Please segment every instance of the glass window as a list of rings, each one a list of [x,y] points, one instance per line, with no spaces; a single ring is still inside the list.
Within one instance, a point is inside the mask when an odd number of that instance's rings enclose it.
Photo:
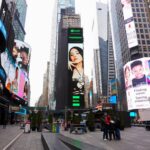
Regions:
[[[141,29],[143,25],[140,23],[139,26]]]
[[[146,18],[143,18],[143,22],[146,22]]]
[[[149,37],[149,35],[147,33],[146,36],[147,40]]]
[[[140,29],[140,32],[143,33],[143,29]]]
[[[144,52],[144,56],[147,57],[149,55],[145,53]]]
[[[145,35],[141,34],[141,38],[144,38],[144,36]]]
[[[147,24],[144,24],[144,27],[147,28]]]
[[[150,40],[147,40],[147,44],[150,44]]]

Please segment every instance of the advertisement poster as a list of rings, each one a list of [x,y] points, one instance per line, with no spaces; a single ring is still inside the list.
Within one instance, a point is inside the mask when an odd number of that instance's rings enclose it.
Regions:
[[[79,94],[84,95],[84,65],[83,58],[84,60],[83,55],[83,44],[79,44],[75,43],[73,44],[69,44],[68,55],[68,69],[71,73],[71,77],[72,83],[71,82],[72,88],[72,94],[77,95]]]
[[[121,1],[123,5],[123,12],[125,27],[126,32],[127,36],[128,46],[130,48],[134,47],[138,45],[137,32],[136,34],[135,23],[134,21],[132,9],[131,2],[130,0],[123,0]]]
[[[14,64],[13,63],[10,56],[8,55],[8,51],[6,48],[6,51],[1,54],[1,64],[4,69],[6,75],[6,79],[5,86],[11,93],[15,94],[21,98],[24,98],[22,99],[27,100],[27,95],[28,91],[27,93],[28,80],[26,72],[19,67]]]
[[[23,69],[28,72],[29,70],[28,71],[29,67],[30,55],[31,49],[30,47],[27,43],[17,40],[14,41],[14,46],[11,52],[13,57],[15,61],[17,66],[18,66],[22,69]]]
[[[71,99],[69,103],[71,104],[71,107],[84,107],[84,65],[83,48],[83,43],[69,43],[68,46],[68,74],[69,78],[68,82],[69,88],[69,92],[70,98],[68,99]]]
[[[139,109],[150,108],[150,58],[148,57],[144,57],[146,58],[143,58],[128,62],[124,67],[124,76],[126,92],[128,106],[128,110],[137,109]]]

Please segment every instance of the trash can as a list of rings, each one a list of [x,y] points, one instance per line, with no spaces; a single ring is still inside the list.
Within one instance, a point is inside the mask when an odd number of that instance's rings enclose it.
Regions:
[[[52,126],[52,133],[56,133],[56,123],[53,123]]]
[[[58,121],[56,124],[56,133],[60,133],[60,123]]]
[[[25,124],[24,133],[30,133],[30,123],[31,125],[30,121],[27,121]]]

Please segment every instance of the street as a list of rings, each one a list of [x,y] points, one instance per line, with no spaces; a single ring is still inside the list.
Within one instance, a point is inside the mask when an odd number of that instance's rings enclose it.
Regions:
[[[111,140],[113,141],[104,141],[102,138],[103,132],[102,132],[99,130],[98,130],[94,132],[88,132],[84,134],[80,134],[70,133],[69,131],[65,131],[61,130],[61,134],[67,137],[69,137],[75,140],[76,141],[87,143],[96,147],[98,147],[98,149],[115,150],[149,150],[150,144],[150,131],[146,131],[145,128],[141,127],[130,127],[132,128],[127,128],[123,131],[121,131],[121,135],[122,139],[119,141]],[[44,150],[42,145],[41,138],[41,132],[34,132],[36,131],[29,133],[23,133],[12,145],[9,149],[10,150]],[[6,132],[5,134],[5,138],[1,133],[0,136],[1,141],[4,141],[4,139],[8,139],[6,138],[10,139],[10,135],[9,132],[12,133],[12,132],[10,129],[12,127],[9,127],[9,131],[7,134],[7,138],[6,137]],[[15,130],[19,133],[19,129],[21,133],[22,131],[23,130],[13,127],[12,128],[13,132]],[[1,129],[2,132],[2,130],[6,131],[8,129]],[[42,131],[45,132],[47,131]],[[48,131],[47,134],[49,133]]]

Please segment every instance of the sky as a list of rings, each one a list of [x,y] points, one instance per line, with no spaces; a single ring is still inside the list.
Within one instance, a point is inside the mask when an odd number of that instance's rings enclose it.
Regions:
[[[28,6],[27,9],[26,19],[25,26],[26,35],[25,38],[25,42],[29,44],[31,47],[31,51],[30,70],[29,75],[31,88],[31,92],[30,105],[33,106],[38,99],[42,93],[43,85],[43,76],[46,70],[46,65],[48,60],[49,62],[50,52],[51,27],[52,19],[51,21],[52,16],[53,6],[54,0],[43,0],[37,0],[35,3],[35,0],[26,0]]]
[[[35,3],[35,0],[26,0],[28,7],[27,6],[27,11],[25,27],[26,34],[25,38],[25,42],[28,43],[31,47],[31,51],[30,70],[29,75],[31,88],[31,92],[30,105],[34,106],[35,102],[37,102],[39,98],[42,93],[43,85],[43,76],[46,70],[46,65],[50,58],[50,49],[51,39],[52,19],[54,3],[55,0],[44,0],[37,0]],[[84,36],[87,38],[84,38],[84,42],[88,43],[89,44],[84,44],[84,58],[85,63],[87,62],[89,63],[85,65],[85,74],[89,76],[89,79],[91,79],[91,68],[93,67],[92,60],[93,58],[92,51],[95,40],[90,34],[91,32],[90,33],[92,26],[92,22],[95,4],[94,1],[98,1],[96,0],[88,0],[88,4],[86,0],[77,0],[75,1],[76,5],[76,13],[80,14],[82,19],[81,20],[82,24],[81,25],[84,29]],[[90,14],[89,12],[87,18],[87,10],[90,10]],[[100,0],[103,1],[107,1],[105,0]]]

